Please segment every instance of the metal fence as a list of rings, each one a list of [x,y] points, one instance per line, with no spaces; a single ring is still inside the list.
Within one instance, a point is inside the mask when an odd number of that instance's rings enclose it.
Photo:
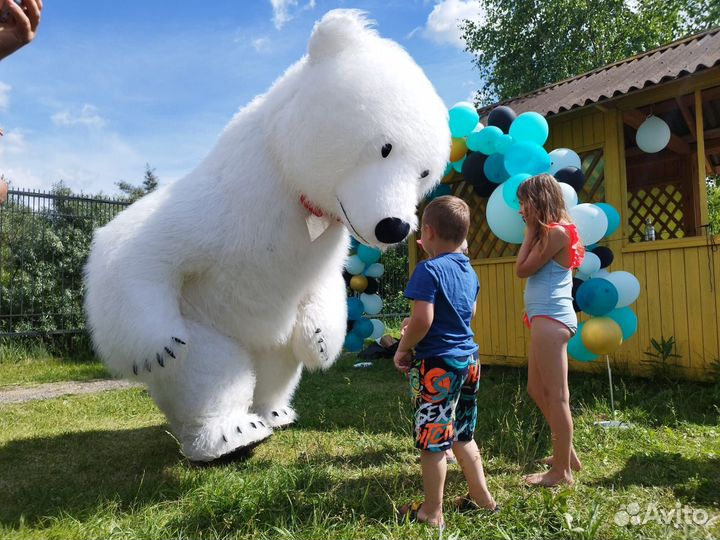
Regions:
[[[0,337],[15,336],[41,336],[78,333],[84,330],[82,271],[89,251],[93,229],[105,224],[130,203],[124,201],[37,191],[9,190],[7,203],[0,205]]]
[[[93,229],[105,224],[131,203],[125,201],[36,191],[10,190],[6,204],[0,204],[0,337],[45,336],[84,332],[83,293],[82,271],[90,248]],[[402,295],[407,279],[408,266],[407,243],[392,247],[382,258],[386,270],[379,282],[379,293],[386,304],[380,316],[391,320],[408,314],[408,304]]]

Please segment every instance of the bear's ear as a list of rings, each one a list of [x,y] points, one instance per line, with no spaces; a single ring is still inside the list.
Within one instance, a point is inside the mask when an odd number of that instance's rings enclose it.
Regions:
[[[325,14],[322,19],[315,24],[308,46],[310,61],[316,61],[336,55],[344,50],[352,48],[370,35],[376,35],[375,31],[369,28],[372,22],[367,19],[364,11],[353,9],[336,9]]]

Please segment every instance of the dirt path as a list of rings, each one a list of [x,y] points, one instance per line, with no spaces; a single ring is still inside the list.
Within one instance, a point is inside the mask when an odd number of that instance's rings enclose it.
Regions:
[[[92,380],[90,381],[71,381],[41,384],[32,386],[4,389],[0,387],[0,405],[26,402],[29,401],[50,399],[66,395],[73,395],[95,393],[109,390],[113,390],[137,387],[142,385],[128,381],[122,380]]]

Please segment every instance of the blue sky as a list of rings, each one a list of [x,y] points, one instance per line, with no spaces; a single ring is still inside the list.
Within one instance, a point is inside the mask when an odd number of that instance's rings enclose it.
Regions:
[[[456,26],[459,19],[480,17],[477,2],[472,0],[332,0],[217,0],[213,2],[190,2],[186,0],[126,0],[120,2],[101,0],[45,0],[42,20],[36,41],[0,62],[0,125],[6,132],[0,140],[0,171],[18,188],[46,189],[62,178],[75,192],[116,194],[115,181],[141,182],[148,162],[164,184],[187,174],[207,153],[232,115],[256,95],[265,92],[275,79],[304,54],[313,23],[329,10],[340,7],[363,9],[376,22],[379,32],[403,45],[425,71],[448,106],[471,97],[480,83],[470,55],[464,51]]]

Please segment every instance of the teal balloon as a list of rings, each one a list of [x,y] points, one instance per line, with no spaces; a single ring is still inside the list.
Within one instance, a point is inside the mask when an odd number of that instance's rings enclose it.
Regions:
[[[547,152],[541,146],[531,142],[525,141],[514,142],[507,151],[505,155],[505,168],[511,176],[520,173],[525,173],[535,175],[548,171],[551,164],[551,159]]]
[[[347,260],[345,264],[345,268],[350,274],[354,275],[361,274],[365,268],[365,264],[362,260],[358,255],[351,255]],[[359,249],[362,244],[358,244],[358,249]]]
[[[466,158],[466,156],[463,157],[463,158],[457,161],[451,163],[452,167],[456,172],[461,173],[462,171],[462,166]]]
[[[372,333],[374,328],[372,323],[370,319],[365,318],[361,318],[356,321],[353,327],[352,332],[358,335],[363,339],[370,337]]]
[[[372,264],[378,262],[381,256],[381,251],[377,248],[367,246],[361,243],[357,248],[357,255],[364,264]]]
[[[626,341],[636,333],[638,326],[638,318],[631,308],[627,307],[621,307],[623,308],[618,308],[609,312],[606,316],[614,320],[621,328],[623,336],[623,342]]]
[[[360,298],[354,297],[350,297],[347,299],[348,319],[351,320],[356,321],[362,318],[364,307],[362,302]]]
[[[512,123],[510,127],[509,134],[515,141],[525,141],[542,146],[547,140],[549,133],[549,127],[547,122],[543,116],[536,112],[525,112],[518,116]]]
[[[366,269],[364,273],[366,277],[380,278],[384,273],[384,265],[380,263],[376,263],[369,265]]]
[[[351,243],[350,248],[351,252],[357,251],[356,250],[358,245],[360,245],[360,242],[353,236],[351,236]]]
[[[618,292],[616,286],[606,279],[600,278],[591,278],[586,281],[577,289],[576,298],[576,302],[582,311],[594,316],[600,316],[605,315],[614,309],[618,301]]]
[[[509,175],[505,169],[504,164],[504,155],[497,153],[489,156],[485,161],[483,168],[485,175],[491,182],[499,184],[503,182],[509,178]]]
[[[582,342],[580,335],[584,322],[579,324],[576,333],[569,341],[567,347],[568,355],[572,357],[574,360],[584,362],[590,362],[596,360],[599,356],[589,351]]]
[[[607,232],[605,234],[606,237],[611,235],[617,230],[620,225],[621,218],[618,212],[612,205],[605,203],[595,203],[596,207],[597,206],[606,214],[608,222]]]
[[[502,189],[503,199],[510,208],[516,211],[520,211],[520,204],[517,195],[517,190],[521,183],[531,177],[531,174],[521,173],[510,177],[507,181],[502,184]]]
[[[447,176],[453,169],[452,163],[450,162],[449,161],[446,165],[446,166],[443,173],[443,177]]]
[[[505,154],[509,148],[513,143],[513,138],[507,134],[503,134],[497,138],[495,142],[495,149],[497,153],[501,154]]]
[[[367,294],[363,293],[360,296],[364,311],[369,315],[377,315],[381,311],[383,306],[383,302],[379,295],[375,294]]]
[[[479,120],[479,116],[474,106],[468,102],[459,102],[452,107],[449,111],[449,125],[452,137],[458,138],[466,136],[472,132]]]
[[[371,333],[370,338],[376,340],[380,338],[384,335],[385,331],[385,326],[383,322],[378,319],[370,319],[373,326],[373,332]]]
[[[353,332],[351,332],[346,335],[344,343],[344,348],[346,351],[355,353],[361,351],[363,346],[364,341],[363,338]]]
[[[525,225],[522,218],[516,210],[508,206],[503,197],[504,184],[495,189],[488,200],[486,211],[486,219],[491,230],[497,237],[506,242],[516,244],[521,244],[523,240]]]
[[[426,199],[428,202],[438,197],[452,194],[452,190],[449,184],[440,184],[432,190],[426,197]]]
[[[495,126],[488,126],[477,133],[476,139],[473,141],[473,145],[477,147],[477,151],[487,155],[490,155],[496,153],[495,145],[499,137],[503,135],[501,129]]]
[[[484,129],[483,125],[479,123],[475,128],[466,138],[466,145],[468,149],[474,152],[479,151],[478,142],[480,132]]]

